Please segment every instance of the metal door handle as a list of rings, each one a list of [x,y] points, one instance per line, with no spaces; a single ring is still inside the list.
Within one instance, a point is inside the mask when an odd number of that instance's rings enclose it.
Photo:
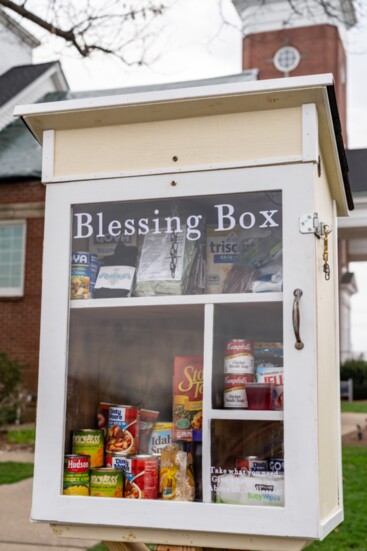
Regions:
[[[300,337],[300,319],[299,302],[301,297],[303,293],[301,289],[295,289],[294,291],[293,314],[292,319],[293,317],[293,327],[296,340],[295,345],[296,350],[301,350],[305,347]]]

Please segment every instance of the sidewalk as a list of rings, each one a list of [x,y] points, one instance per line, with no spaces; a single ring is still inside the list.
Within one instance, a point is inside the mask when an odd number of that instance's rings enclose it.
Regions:
[[[47,524],[37,523],[30,523],[32,484],[32,479],[28,479],[15,484],[0,486],[0,551],[80,551],[84,551],[97,544],[97,541],[68,539],[55,536]],[[367,423],[367,414],[342,413],[342,436],[357,431],[357,423],[364,429]],[[33,462],[34,454],[26,451],[14,452],[0,450],[0,463],[6,461]]]
[[[363,430],[367,424],[367,413],[342,413],[341,417],[342,421],[341,426],[341,430],[342,436],[357,431],[357,425],[360,425]]]
[[[48,524],[38,523],[31,523],[30,518],[32,487],[32,479],[27,479],[17,483],[8,485],[0,485],[0,551],[84,551],[100,542],[93,540],[81,540],[61,538],[54,535]],[[5,461],[28,462],[33,462],[35,454],[28,452],[9,452],[0,450],[0,464]]]

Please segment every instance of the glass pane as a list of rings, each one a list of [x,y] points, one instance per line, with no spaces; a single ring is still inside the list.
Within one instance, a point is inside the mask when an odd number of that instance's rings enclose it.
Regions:
[[[73,230],[71,280],[71,299],[196,294],[211,294],[255,292],[274,292],[282,290],[282,217],[281,192],[259,192],[173,200],[138,201],[74,206],[73,211]]]
[[[24,228],[23,224],[16,225],[11,223],[9,226],[4,225],[0,227],[0,272],[1,278],[0,285],[3,289],[16,288],[20,288],[22,283],[23,271],[23,265],[22,261],[24,245]]]
[[[283,410],[283,305],[280,301],[273,303],[229,304],[215,304],[213,352],[212,408]]]
[[[282,409],[282,392],[278,381],[279,400],[274,401],[275,384],[259,378],[264,356],[276,355],[283,370],[283,319],[281,302],[261,302],[261,293],[282,291],[282,192],[257,192],[204,197],[77,205],[72,210],[73,231],[71,263],[71,300],[92,299],[84,309],[82,303],[71,303],[70,316],[68,386],[65,444],[67,461],[62,491],[69,494],[86,492],[86,483],[80,489],[72,469],[75,454],[90,457],[88,493],[113,497],[111,488],[100,488],[101,481],[111,476],[118,485],[115,497],[226,502],[223,495],[208,487],[209,473],[202,473],[202,462],[214,469],[236,469],[236,460],[256,455],[258,460],[273,459],[269,451],[276,437],[282,442],[281,413],[271,410]],[[136,301],[134,297],[194,295],[206,295],[206,302],[214,301],[214,324],[204,328],[204,305],[158,304],[165,301]],[[254,391],[268,389],[268,403],[256,409],[267,409],[270,421],[248,421],[241,410],[250,409],[250,382]],[[213,331],[213,366],[206,365],[212,379],[207,397],[203,395],[204,335]],[[242,345],[240,357],[246,362],[251,358],[244,371],[225,371],[230,352],[229,343]],[[215,295],[259,293],[258,300],[247,303],[217,303],[224,298]],[[203,442],[202,412],[204,400],[211,412],[206,428],[210,427],[208,442]],[[216,420],[216,410],[230,409],[224,420]],[[133,296],[131,301],[99,300]],[[236,444],[233,440],[236,431],[242,440]],[[274,452],[282,459],[282,449],[274,448]],[[241,378],[241,384],[233,380],[232,374]],[[225,445],[229,455],[223,455],[221,449]],[[125,482],[117,481],[119,470]],[[148,481],[142,471],[151,473]]]
[[[258,506],[284,506],[284,465],[283,442],[283,426],[281,422],[267,421],[213,420],[212,425],[211,487],[212,501],[219,503]]]
[[[283,423],[278,421],[249,421],[240,419],[237,415],[246,410],[253,415],[267,413],[269,419],[283,408],[283,390],[284,372],[283,349],[283,305],[280,301],[275,303],[215,304],[213,354],[212,404],[214,409],[225,409],[232,413],[228,419],[212,421],[211,446],[211,484],[210,493],[212,501],[219,503],[230,503],[246,505],[257,505],[284,506],[284,478]]]
[[[133,476],[131,469],[139,469],[137,454],[149,454],[157,464],[149,466],[153,470],[158,468],[158,454],[167,453],[166,463],[162,460],[161,466],[172,460],[168,453],[179,455],[180,466],[187,464],[184,488],[170,488],[181,496],[184,490],[191,494],[185,498],[194,499],[194,480],[192,476],[194,440],[200,435],[202,412],[204,305],[170,307],[161,306],[148,307],[81,309],[70,309],[70,320],[69,364],[65,448],[65,454],[90,454],[91,468],[108,467],[123,468],[125,480],[124,497],[157,497],[165,492],[165,498],[168,499],[169,484],[158,487],[158,478],[155,485],[156,492],[153,496],[142,484],[152,485],[142,477],[135,495],[131,486]],[[75,478],[66,473],[64,484],[68,493],[79,492]],[[100,430],[104,430],[107,439],[98,441]],[[173,443],[175,447],[162,450]],[[91,479],[91,492],[94,485]]]

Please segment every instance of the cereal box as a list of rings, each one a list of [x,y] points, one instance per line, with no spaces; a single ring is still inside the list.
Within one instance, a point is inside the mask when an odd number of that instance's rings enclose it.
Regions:
[[[200,356],[178,356],[174,358],[174,377],[173,400],[173,432],[172,437],[173,441],[192,441],[193,437],[193,429],[202,429],[202,408],[203,386],[203,358]]]

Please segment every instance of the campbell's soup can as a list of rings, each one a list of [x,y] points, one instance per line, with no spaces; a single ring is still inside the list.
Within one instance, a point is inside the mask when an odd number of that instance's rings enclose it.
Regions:
[[[248,406],[246,391],[246,382],[254,382],[254,375],[250,374],[237,374],[231,374],[225,375],[224,382],[224,408],[247,408]]]
[[[268,471],[268,461],[265,459],[261,459],[256,456],[249,456],[242,458],[236,458],[236,469],[245,471],[254,472],[264,472]]]
[[[140,413],[139,409],[133,406],[121,405],[113,405],[109,408],[108,419],[108,428],[106,440],[106,451],[115,453],[116,452],[121,452],[127,454],[137,454],[139,443],[139,431]]]
[[[64,461],[63,495],[83,495],[85,496],[89,495],[90,479],[89,468],[90,470],[90,463],[89,456],[83,455],[70,454],[65,456]]]
[[[104,436],[102,431],[98,429],[80,429],[78,430],[74,430],[72,436],[72,450],[73,454],[86,455],[90,457],[90,467],[99,467],[104,465]]]
[[[120,470],[109,468],[92,468],[90,475],[90,495],[96,497],[111,497],[115,498],[119,497],[123,497],[123,472]]]
[[[254,374],[255,372],[253,350],[253,345],[252,341],[241,339],[233,339],[225,342],[224,355],[224,374],[242,374],[247,373]]]
[[[284,473],[284,459],[282,458],[270,458],[269,461],[269,467],[270,471],[278,473]]]
[[[117,456],[117,454],[107,454],[107,463],[112,466],[117,466],[123,470],[124,474],[124,497],[132,499],[157,499],[158,495],[159,469],[158,456],[148,455],[124,456]]]

